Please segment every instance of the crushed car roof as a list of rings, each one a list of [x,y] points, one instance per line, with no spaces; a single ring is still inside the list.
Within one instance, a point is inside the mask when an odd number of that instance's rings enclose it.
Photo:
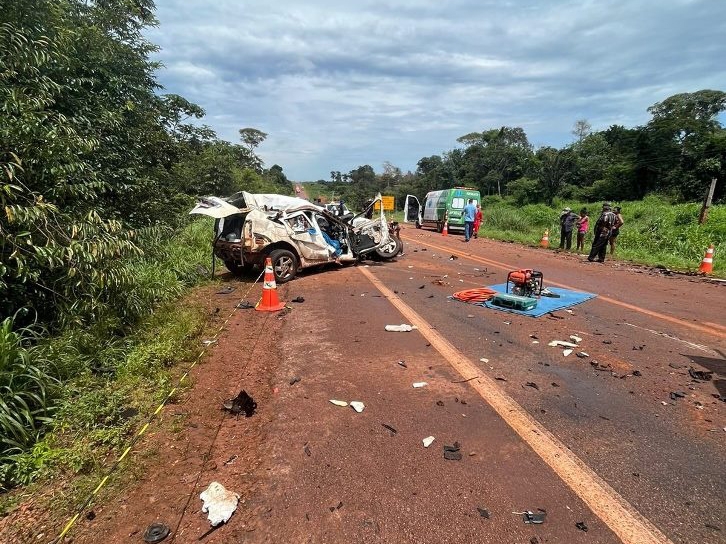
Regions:
[[[196,206],[188,213],[206,215],[218,219],[239,213],[244,209],[258,209],[272,211],[283,211],[292,212],[300,210],[306,210],[322,211],[325,209],[315,205],[304,199],[290,196],[275,194],[255,194],[242,191],[227,198],[221,198],[213,196],[201,197]],[[242,203],[244,207],[238,207],[230,203],[230,200]]]

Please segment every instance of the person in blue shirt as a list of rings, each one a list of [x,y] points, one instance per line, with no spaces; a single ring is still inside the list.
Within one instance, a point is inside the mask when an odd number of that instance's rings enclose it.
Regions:
[[[464,227],[465,242],[469,242],[473,232],[473,228],[476,216],[477,211],[476,206],[473,202],[473,199],[469,199],[467,205],[463,208],[464,222]]]

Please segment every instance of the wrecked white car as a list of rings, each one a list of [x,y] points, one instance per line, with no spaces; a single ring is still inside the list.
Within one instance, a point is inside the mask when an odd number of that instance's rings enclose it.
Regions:
[[[272,194],[253,194],[246,192],[239,192],[227,198],[203,197],[190,213],[206,215],[215,218],[213,246],[214,254],[222,260],[229,271],[238,274],[249,271],[254,267],[263,265],[267,256],[271,259],[276,281],[282,283],[292,280],[299,270],[332,262],[350,263],[372,254],[384,259],[394,258],[388,227],[383,212],[377,218],[369,219],[357,216],[351,220],[333,215],[325,209],[301,198]]]

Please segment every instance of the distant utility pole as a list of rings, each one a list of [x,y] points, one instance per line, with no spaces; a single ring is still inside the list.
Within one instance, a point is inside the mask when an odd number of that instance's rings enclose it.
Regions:
[[[717,181],[715,175],[712,179],[710,187],[700,212],[698,221],[700,225],[706,222],[708,214],[708,210],[711,205]]]

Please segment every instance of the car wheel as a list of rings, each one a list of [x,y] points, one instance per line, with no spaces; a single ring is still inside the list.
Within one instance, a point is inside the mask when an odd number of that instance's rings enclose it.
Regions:
[[[418,229],[422,229],[422,224],[417,220],[416,219],[415,226]]]
[[[443,223],[439,222],[437,222],[436,231],[438,233],[442,233],[443,229]]]
[[[237,276],[246,275],[251,273],[254,267],[254,265],[250,263],[240,264],[239,262],[230,260],[225,260],[224,263],[225,267],[233,274]]]
[[[376,249],[375,253],[380,259],[387,260],[393,259],[395,257],[403,250],[403,245],[401,240],[395,236],[391,236],[388,243],[383,246]]]
[[[276,249],[271,252],[269,256],[271,260],[276,283],[284,283],[291,280],[295,277],[297,270],[297,257],[291,251],[283,249]]]

